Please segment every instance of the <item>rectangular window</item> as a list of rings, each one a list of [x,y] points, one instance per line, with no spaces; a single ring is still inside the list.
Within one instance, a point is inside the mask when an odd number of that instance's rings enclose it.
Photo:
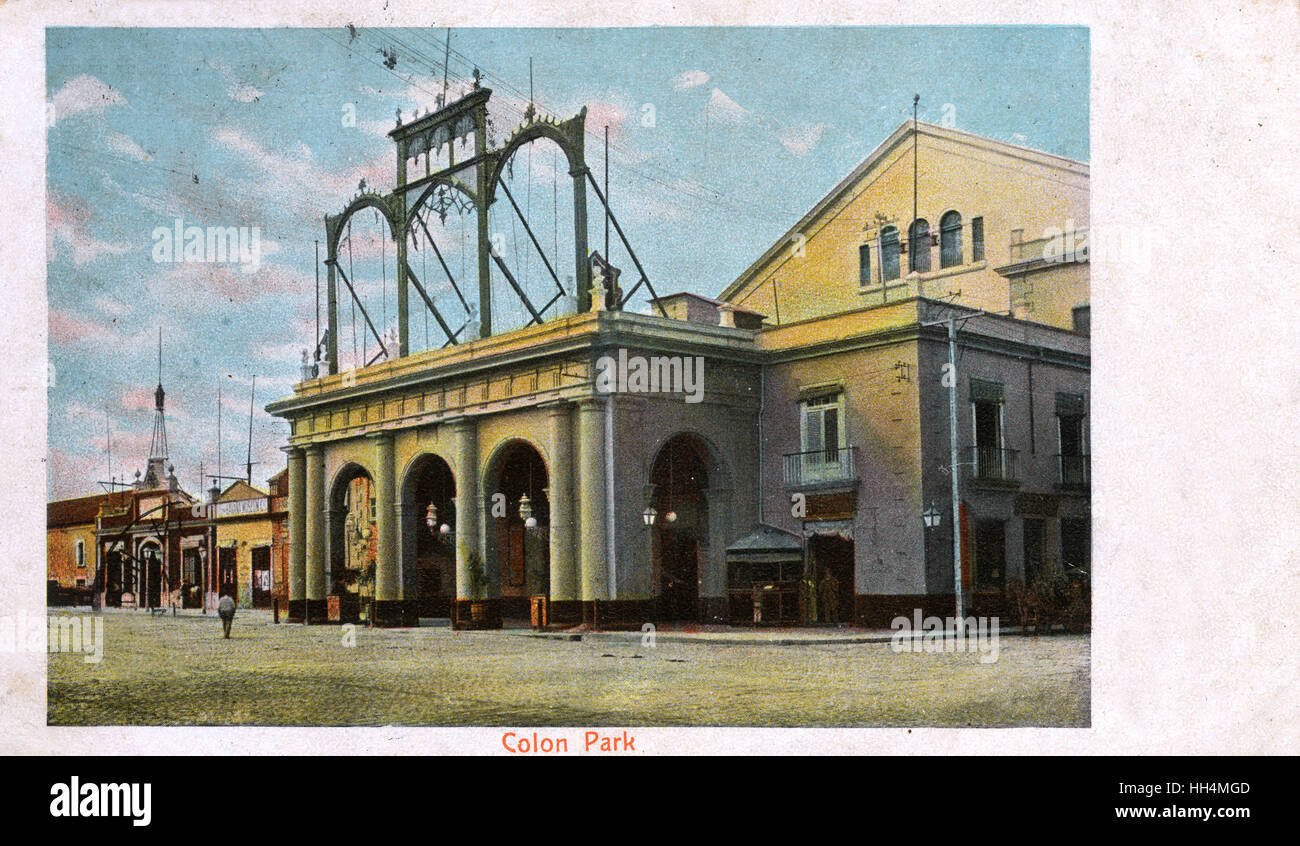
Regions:
[[[870,247],[867,243],[859,246],[859,262],[860,266],[859,283],[861,287],[869,287],[872,283],[871,275],[870,252]]]
[[[1084,419],[1082,415],[1062,415],[1058,419],[1060,446],[1060,455],[1068,457],[1077,457],[1086,455],[1084,444]]]
[[[1071,486],[1086,486],[1089,482],[1085,397],[1081,394],[1058,393],[1056,397],[1060,470],[1060,484]]]
[[[984,245],[984,227],[982,216],[972,218],[970,224],[972,243],[972,261],[978,262],[984,260],[985,256]]]
[[[845,447],[844,405],[842,392],[821,394],[804,400],[801,404],[801,453],[788,459],[787,472],[802,482],[828,481],[849,477],[852,468],[850,451]]]
[[[838,454],[842,445],[841,406],[841,394],[828,394],[804,400],[802,411],[802,445],[804,453],[809,453],[809,458],[815,461],[831,462],[838,461]]]
[[[85,559],[85,554],[84,541],[79,540],[76,542],[75,553],[76,568],[83,568],[86,566]]]
[[[971,379],[970,385],[974,446],[975,473],[978,478],[989,479],[1010,479],[1007,455],[1003,442],[1003,384],[975,379]]]

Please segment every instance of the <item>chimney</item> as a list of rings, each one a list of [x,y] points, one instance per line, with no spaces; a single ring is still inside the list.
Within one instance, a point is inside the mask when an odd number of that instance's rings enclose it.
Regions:
[[[722,303],[718,306],[719,316],[719,327],[735,328],[735,307],[728,303]]]

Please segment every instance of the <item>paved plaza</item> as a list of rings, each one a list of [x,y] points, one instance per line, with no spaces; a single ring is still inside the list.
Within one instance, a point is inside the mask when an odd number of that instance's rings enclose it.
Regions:
[[[79,653],[50,653],[48,718],[51,725],[208,725],[801,726],[1087,726],[1090,712],[1089,638],[1085,636],[1001,636],[997,661],[982,664],[976,653],[895,653],[888,642],[846,642],[844,633],[784,636],[737,629],[729,639],[662,635],[650,646],[639,632],[587,636],[580,640],[536,636],[525,629],[488,632],[454,632],[443,623],[406,629],[342,629],[336,626],[273,625],[269,613],[243,611],[237,616],[231,640],[222,639],[220,622],[212,616],[150,616],[144,612],[111,610],[103,614],[103,657],[91,664]]]

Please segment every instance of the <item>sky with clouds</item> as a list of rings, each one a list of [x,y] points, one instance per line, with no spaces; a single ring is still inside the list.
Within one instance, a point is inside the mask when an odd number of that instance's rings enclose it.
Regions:
[[[918,93],[920,118],[939,124],[947,111],[957,128],[1088,161],[1089,34],[1079,27],[453,30],[445,69],[445,29],[52,29],[47,31],[47,286],[49,306],[49,495],[58,498],[95,493],[111,469],[105,443],[111,432],[113,475],[128,478],[144,466],[150,439],[160,326],[170,455],[184,488],[198,490],[200,467],[216,470],[218,391],[223,399],[222,473],[240,473],[248,445],[249,392],[256,376],[252,445],[256,485],[282,467],[287,426],[260,409],[288,392],[297,377],[301,350],[315,345],[315,242],[324,238],[323,216],[340,212],[362,184],[386,192],[396,180],[390,131],[397,113],[429,112],[446,84],[451,100],[468,90],[476,66],[491,89],[492,137],[501,144],[529,106],[529,58],[537,110],[564,119],[587,106],[587,158],[597,180],[605,182],[603,137],[609,131],[611,204],[657,291],[716,294],[906,119]],[[555,146],[540,141],[514,157],[508,183],[560,278],[572,276],[571,187]],[[394,325],[393,252],[373,218],[360,214],[347,241],[349,275],[381,335]],[[257,263],[158,261],[159,233],[180,218],[185,226],[258,228]],[[498,200],[490,221],[501,254],[539,305],[556,289],[510,208]],[[468,280],[475,265],[461,217],[429,220],[451,275]],[[452,324],[465,315],[428,248],[412,252],[410,262]],[[369,360],[378,348],[346,301],[340,308],[342,358]],[[441,342],[412,297],[412,343],[417,348]],[[511,297],[493,294],[498,326],[520,325],[527,316]],[[589,190],[590,247],[604,250],[604,217]],[[632,267],[615,239],[614,264]]]

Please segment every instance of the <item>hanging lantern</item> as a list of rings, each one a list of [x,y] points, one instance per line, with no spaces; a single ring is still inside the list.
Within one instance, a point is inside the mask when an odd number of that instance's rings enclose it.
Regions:
[[[530,498],[526,493],[521,496],[519,504],[519,515],[523,520],[526,528],[535,528],[537,525],[537,520],[534,515],[532,503]]]
[[[444,523],[439,527],[439,532],[444,535],[451,533],[451,528],[448,523]]]
[[[657,515],[656,509],[651,505],[646,508],[643,513],[643,521],[646,526],[649,527],[654,525]]]
[[[432,533],[438,526],[438,514],[436,506],[431,502],[427,508],[425,521],[428,528]]]

